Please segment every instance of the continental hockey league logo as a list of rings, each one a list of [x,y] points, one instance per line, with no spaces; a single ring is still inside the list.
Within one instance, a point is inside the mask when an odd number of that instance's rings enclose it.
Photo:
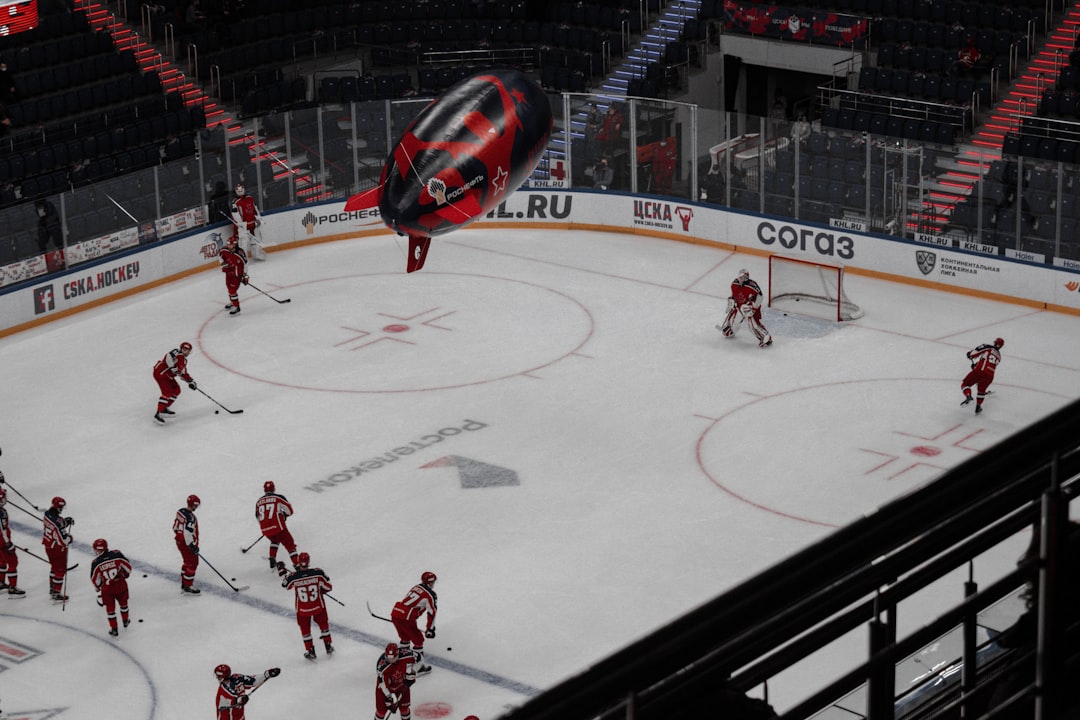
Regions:
[[[916,251],[916,261],[918,268],[923,275],[929,275],[934,269],[936,265],[936,254],[933,252],[922,250]]]

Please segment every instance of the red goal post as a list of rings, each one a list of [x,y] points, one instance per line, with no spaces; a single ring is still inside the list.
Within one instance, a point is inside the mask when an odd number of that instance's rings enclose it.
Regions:
[[[863,310],[847,296],[844,284],[844,267],[770,254],[769,263],[768,306],[776,309],[838,321],[853,320],[863,316]]]

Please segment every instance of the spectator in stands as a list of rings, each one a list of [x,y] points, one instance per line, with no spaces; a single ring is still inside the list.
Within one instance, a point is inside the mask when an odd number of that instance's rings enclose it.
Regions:
[[[189,29],[202,28],[205,24],[206,16],[202,11],[200,5],[200,0],[190,0],[185,13],[185,20]]]
[[[959,77],[971,74],[981,58],[981,54],[975,45],[975,41],[974,37],[969,36],[966,41],[965,45],[958,51],[956,60],[950,68],[949,75],[953,77]]]
[[[620,140],[624,122],[624,116],[613,102],[608,108],[597,137],[597,139],[601,144],[603,152],[607,155],[613,155],[615,150],[618,146]]]
[[[13,75],[5,62],[0,61],[0,103],[9,104],[15,101],[16,97],[16,90]]]
[[[608,161],[608,157],[602,157],[593,169],[593,186],[599,189],[606,190],[610,188],[614,179],[614,173]]]
[[[49,201],[44,199],[40,199],[35,202],[36,212],[38,216],[38,244],[40,252],[44,254],[51,249],[58,250],[63,248],[63,239],[60,218],[55,206]]]
[[[791,136],[793,142],[801,144],[811,134],[812,128],[806,117],[805,113],[800,113],[795,121],[792,125]]]
[[[710,162],[705,164],[709,165],[705,173],[699,173],[700,178],[699,199],[713,203],[721,204],[726,201],[726,183],[723,174],[718,166],[712,166]]]

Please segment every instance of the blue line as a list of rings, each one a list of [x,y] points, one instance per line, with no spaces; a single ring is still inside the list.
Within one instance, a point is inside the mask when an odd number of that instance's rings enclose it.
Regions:
[[[432,665],[496,687],[530,697],[541,694],[540,689],[467,665],[443,658],[425,655],[425,660]],[[202,594],[212,594],[269,614],[295,621],[295,610],[221,587],[200,583]],[[331,627],[333,633],[343,635],[351,640],[373,646],[381,651],[387,645],[388,639],[333,623]],[[127,557],[135,571],[163,579],[179,583],[179,571],[167,571],[153,565]],[[37,534],[37,529],[18,522],[10,522],[11,528],[29,535]],[[73,542],[71,548],[90,556],[94,556],[92,544]]]

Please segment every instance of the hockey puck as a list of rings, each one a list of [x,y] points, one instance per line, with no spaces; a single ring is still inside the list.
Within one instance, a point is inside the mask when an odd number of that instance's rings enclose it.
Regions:
[[[237,579],[234,577],[235,578],[231,578],[232,583],[233,582],[236,582]]]
[[[137,620],[139,621],[137,622],[142,623],[143,621],[143,619],[141,618]]]
[[[143,574],[142,577],[145,578],[149,576],[147,574]]]
[[[447,652],[452,651],[452,647],[447,647],[446,650],[449,651]]]
[[[220,411],[219,410],[215,410],[214,412],[215,414],[219,414]]]

